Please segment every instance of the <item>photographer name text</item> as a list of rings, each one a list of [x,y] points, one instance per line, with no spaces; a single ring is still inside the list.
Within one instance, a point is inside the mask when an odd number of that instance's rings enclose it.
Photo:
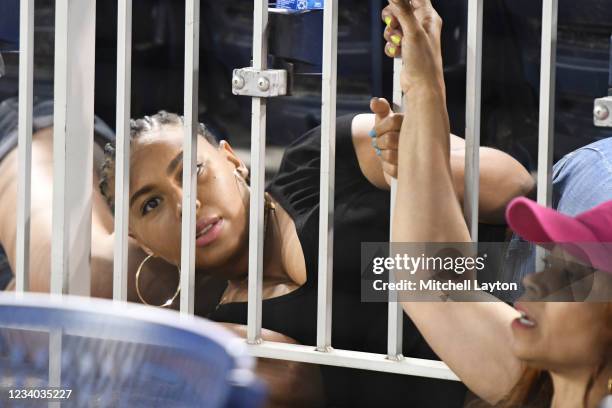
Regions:
[[[456,282],[451,280],[444,281],[436,280],[422,280],[417,282],[403,279],[396,282],[386,282],[383,280],[373,280],[373,286],[374,290],[379,291],[466,291],[484,291],[488,292],[503,291],[518,291],[518,283],[497,281],[495,282],[479,282],[476,280],[464,280],[460,282]]]

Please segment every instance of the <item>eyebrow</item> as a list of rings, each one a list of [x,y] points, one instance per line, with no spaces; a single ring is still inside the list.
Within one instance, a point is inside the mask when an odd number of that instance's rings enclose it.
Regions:
[[[136,200],[141,196],[153,191],[154,187],[151,185],[146,185],[140,189],[135,193],[134,193],[130,199],[130,203],[129,204],[130,208],[131,208]]]
[[[170,175],[175,171],[178,166],[182,161],[183,157],[183,151],[180,151],[170,162],[166,170],[167,174]],[[155,188],[151,185],[146,185],[140,189],[135,193],[131,197],[129,206],[131,207],[137,199],[141,196],[150,192]]]
[[[170,175],[174,172],[179,164],[183,159],[183,151],[180,151],[170,162],[166,170],[167,174]]]

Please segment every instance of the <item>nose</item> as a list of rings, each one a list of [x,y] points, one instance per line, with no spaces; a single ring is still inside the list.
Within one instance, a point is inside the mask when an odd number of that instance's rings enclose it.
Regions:
[[[523,283],[530,300],[542,300],[573,301],[574,297],[572,293],[571,288],[563,277],[560,271],[543,271],[528,275],[523,279]]]
[[[546,289],[542,287],[539,277],[536,277],[537,273],[533,273],[528,275],[523,278],[523,285],[525,288],[525,292],[524,297],[529,300],[541,300],[546,294]]]
[[[178,219],[182,219],[182,197],[180,197],[177,203],[177,217]],[[195,201],[196,219],[198,218],[198,214],[201,207],[201,202],[197,198]]]

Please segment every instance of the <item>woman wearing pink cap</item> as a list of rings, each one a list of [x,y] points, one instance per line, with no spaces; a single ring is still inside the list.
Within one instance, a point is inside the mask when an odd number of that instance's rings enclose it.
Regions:
[[[549,244],[552,249],[544,271],[526,278],[526,297],[513,308],[502,302],[406,302],[402,305],[433,349],[477,396],[498,407],[609,407],[612,384],[612,307],[610,302],[612,271],[612,222],[612,202],[608,202],[575,217],[568,217],[521,197],[510,204],[506,213],[507,221],[514,231],[529,241]],[[405,105],[412,119],[402,123],[398,152],[398,190],[392,241],[397,242],[470,242],[470,236],[454,191],[449,163],[448,124],[440,47],[441,20],[428,0],[392,0],[383,13],[383,20],[387,23],[385,52],[391,57],[401,56],[404,63],[401,79]],[[536,302],[532,300],[568,299],[568,295],[581,302]],[[588,289],[580,288],[586,281]]]

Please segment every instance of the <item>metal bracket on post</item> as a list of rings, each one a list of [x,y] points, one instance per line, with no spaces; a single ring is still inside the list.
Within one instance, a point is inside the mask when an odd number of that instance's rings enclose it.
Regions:
[[[612,127],[612,37],[610,37],[610,57],[609,68],[608,91],[609,96],[595,99],[594,104],[593,114],[594,120],[594,125],[598,127]]]
[[[593,114],[594,118],[594,125],[598,127],[612,127],[612,96],[605,97],[596,99],[595,98]]]
[[[232,81],[232,93],[235,95],[241,95],[245,96],[266,98],[287,95],[287,70],[258,70],[251,67],[234,69]]]

